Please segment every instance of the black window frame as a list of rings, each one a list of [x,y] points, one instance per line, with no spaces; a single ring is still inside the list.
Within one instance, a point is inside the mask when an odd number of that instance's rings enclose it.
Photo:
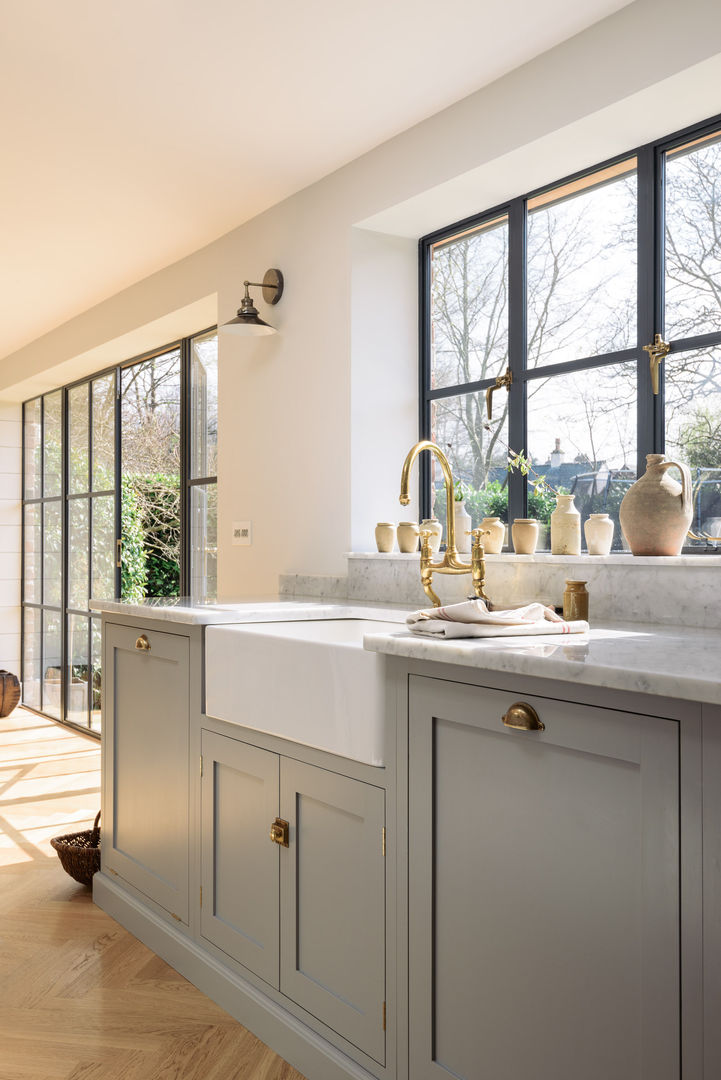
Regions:
[[[509,365],[513,381],[509,391],[509,445],[517,450],[526,448],[527,418],[525,385],[537,378],[565,374],[637,359],[637,477],[645,471],[647,454],[665,452],[665,367],[661,364],[659,395],[653,395],[648,356],[642,349],[659,333],[664,337],[664,264],[665,246],[664,197],[664,154],[690,141],[721,131],[721,113],[642,146],[625,151],[521,195],[424,235],[419,241],[419,439],[431,439],[431,407],[434,400],[483,390],[495,385],[495,378],[431,389],[431,253],[434,246],[458,234],[471,231],[500,216],[507,216],[509,233],[508,290]],[[635,348],[527,369],[526,254],[526,228],[528,201],[636,157],[637,165],[637,340]],[[513,470],[508,477],[508,522],[527,515],[528,482],[519,470]],[[671,341],[669,355],[721,345],[721,331]],[[421,517],[430,517],[432,503],[430,454],[421,455],[419,473]],[[715,546],[684,548],[684,553],[719,553]]]
[[[68,548],[69,505],[72,500],[113,493],[115,497],[115,530],[116,546],[121,537],[121,485],[122,467],[121,380],[123,371],[136,365],[177,350],[180,362],[180,596],[189,596],[191,591],[190,522],[191,507],[190,487],[199,483],[217,485],[217,475],[193,479],[191,465],[191,369],[193,340],[218,331],[217,325],[213,325],[149,351],[91,373],[69,383],[26,400],[22,406],[22,529],[21,554],[21,676],[25,670],[25,637],[26,609],[31,608],[40,611],[41,688],[43,684],[43,614],[46,609],[59,613],[61,622],[61,668],[59,717],[51,714],[40,708],[22,702],[29,710],[98,739],[101,733],[91,728],[92,694],[88,694],[88,726],[74,723],[67,715],[68,619],[74,615],[88,616],[90,624],[100,616],[69,608],[69,571]],[[114,460],[115,486],[113,491],[71,494],[69,490],[69,394],[75,387],[87,385],[89,395],[94,380],[115,374],[115,401]],[[46,502],[59,502],[61,506],[61,601],[59,607],[44,604],[43,577],[41,572],[41,598],[39,602],[25,600],[25,506],[38,504],[41,508],[42,569],[45,551],[44,506]],[[26,416],[28,407],[38,401],[41,405],[41,446],[44,445],[45,396],[60,393],[62,445],[61,490],[59,496],[44,496],[44,454],[40,454],[40,496],[26,499]],[[115,596],[121,596],[121,567],[115,558]],[[88,416],[88,441],[92,448],[92,409]],[[89,458],[89,482],[92,489],[92,458]],[[92,532],[88,541],[92,549]]]

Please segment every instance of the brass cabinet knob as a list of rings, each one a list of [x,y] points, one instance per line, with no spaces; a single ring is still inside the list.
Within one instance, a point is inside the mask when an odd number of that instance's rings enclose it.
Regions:
[[[146,635],[142,635],[137,638],[135,645],[135,649],[143,651],[151,651],[151,646],[149,641]]]
[[[277,817],[270,827],[270,838],[272,842],[284,847],[289,847],[289,823]]]
[[[505,726],[515,730],[532,731],[541,731],[545,730],[545,725],[541,720],[535,709],[529,704],[522,702],[517,702],[510,706],[506,713],[502,716],[502,721]]]

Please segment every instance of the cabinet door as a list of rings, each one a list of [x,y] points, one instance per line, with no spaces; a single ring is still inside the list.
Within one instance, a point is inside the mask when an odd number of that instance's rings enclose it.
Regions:
[[[385,936],[385,861],[383,851],[385,796],[383,789],[312,766],[281,758],[281,817],[290,822],[290,849],[281,853],[281,991],[375,1060],[384,1062]]]
[[[188,922],[189,742],[189,638],[178,635],[108,624],[105,633],[105,685],[103,746],[105,785],[102,862],[181,921]]]
[[[410,689],[409,866],[411,1076],[416,1080],[662,1080],[679,1078],[679,945],[678,730],[675,722],[531,697],[520,698],[534,706],[545,725],[545,731],[510,730],[500,719],[519,696],[413,676]]]
[[[270,828],[278,813],[279,781],[278,755],[265,750],[203,730],[202,737],[203,759],[201,829],[202,889],[201,934],[229,955],[277,988],[279,980],[279,847],[270,840]]]

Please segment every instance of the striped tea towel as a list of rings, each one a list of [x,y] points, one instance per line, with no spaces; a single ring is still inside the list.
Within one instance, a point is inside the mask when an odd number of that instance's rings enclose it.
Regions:
[[[538,603],[531,603],[515,609],[490,611],[485,601],[478,597],[461,603],[443,607],[420,610],[408,615],[406,621],[410,631],[421,634],[428,634],[447,639],[454,638],[539,635],[581,633],[590,629],[586,621],[566,622],[550,608]]]

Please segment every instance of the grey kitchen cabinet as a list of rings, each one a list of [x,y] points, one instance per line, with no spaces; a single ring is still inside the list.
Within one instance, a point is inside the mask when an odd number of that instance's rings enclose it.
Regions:
[[[679,848],[679,733],[676,721],[411,675],[409,682],[409,1073],[412,1080],[580,1080],[678,1080],[680,1075]],[[519,698],[534,707],[546,729],[520,730],[505,726],[501,719]]]
[[[206,730],[202,731],[201,832],[201,935],[377,1062],[383,1063],[385,1051],[385,791],[371,784]],[[270,830],[277,818],[287,824],[287,847],[271,841]]]
[[[105,627],[104,650],[103,820],[102,869],[116,874],[183,924],[189,921],[189,739],[190,735],[189,638],[178,634],[108,623]]]

